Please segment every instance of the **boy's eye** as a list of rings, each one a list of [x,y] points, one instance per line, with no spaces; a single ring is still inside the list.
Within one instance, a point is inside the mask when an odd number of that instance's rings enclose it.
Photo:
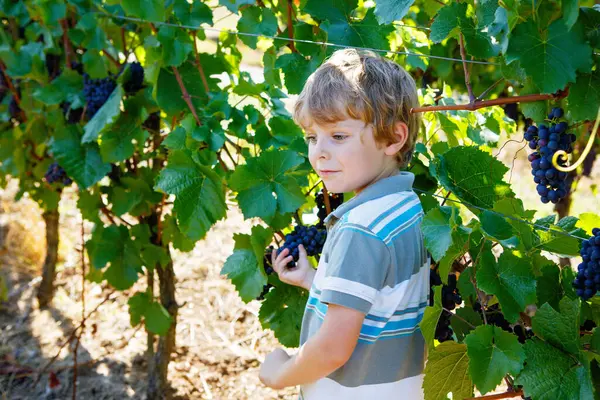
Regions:
[[[346,135],[338,134],[334,134],[333,137],[336,140],[342,140],[346,138],[347,137]]]
[[[316,142],[316,138],[313,136],[307,136],[304,138],[305,142],[310,143],[314,143]]]

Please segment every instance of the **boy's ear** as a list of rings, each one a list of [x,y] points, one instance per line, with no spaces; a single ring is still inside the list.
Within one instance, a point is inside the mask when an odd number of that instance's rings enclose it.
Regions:
[[[408,138],[408,128],[406,124],[402,122],[396,122],[394,126],[394,134],[396,142],[390,144],[385,147],[385,154],[392,156],[398,153],[404,146]]]

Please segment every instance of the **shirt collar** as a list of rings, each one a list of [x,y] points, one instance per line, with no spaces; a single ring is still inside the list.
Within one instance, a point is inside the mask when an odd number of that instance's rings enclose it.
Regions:
[[[324,219],[324,223],[328,226],[336,220],[341,218],[346,213],[358,206],[368,201],[394,193],[411,190],[416,176],[412,173],[407,171],[399,171],[398,174],[385,178],[379,180],[368,186],[350,200],[342,204]]]

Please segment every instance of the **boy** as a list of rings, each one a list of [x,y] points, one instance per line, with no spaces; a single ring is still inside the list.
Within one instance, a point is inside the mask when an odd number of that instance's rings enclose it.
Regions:
[[[418,196],[411,190],[415,175],[398,169],[406,167],[410,161],[420,123],[418,116],[408,112],[418,104],[415,84],[409,74],[396,64],[373,53],[349,49],[337,51],[310,76],[295,106],[294,118],[305,130],[311,164],[331,193],[356,192],[355,197],[340,206],[325,219],[328,234],[316,272],[309,264],[305,249],[300,245],[298,266],[290,270],[286,266],[292,259],[287,249],[272,257],[274,268],[283,282],[306,288],[310,293],[302,323],[299,353],[291,357],[281,348],[266,356],[260,372],[260,381],[273,388],[301,385],[300,398],[305,400],[322,399],[423,399],[422,381],[426,350],[425,343],[418,326],[428,302],[429,286],[429,263],[420,228],[423,212]]]

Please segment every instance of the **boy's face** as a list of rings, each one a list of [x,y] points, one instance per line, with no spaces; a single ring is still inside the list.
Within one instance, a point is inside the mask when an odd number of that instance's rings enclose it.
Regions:
[[[345,119],[336,123],[323,126],[313,123],[311,127],[305,131],[309,150],[309,159],[312,166],[324,182],[328,190],[334,193],[353,192],[359,192],[367,186],[381,178],[389,176],[398,170],[394,156],[386,154],[390,152],[389,148],[384,146],[378,147],[373,135],[373,129],[371,125],[365,125],[364,121],[353,119]]]

